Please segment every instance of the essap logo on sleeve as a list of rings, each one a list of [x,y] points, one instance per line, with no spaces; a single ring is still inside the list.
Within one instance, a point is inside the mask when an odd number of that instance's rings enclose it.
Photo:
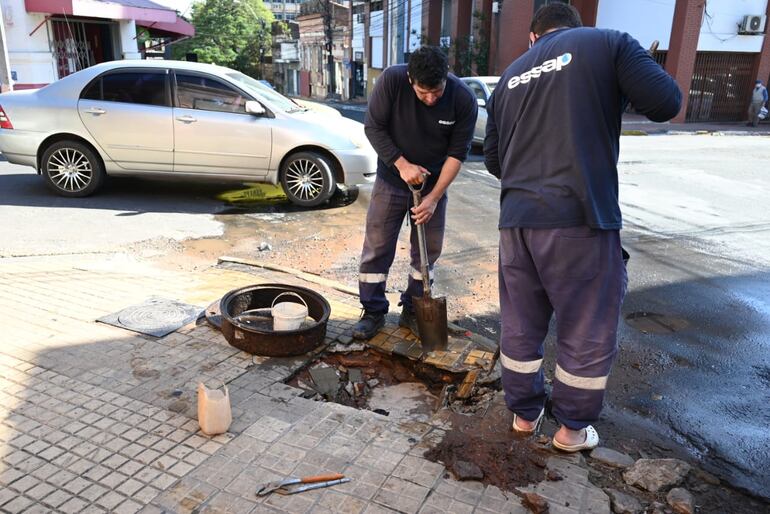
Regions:
[[[542,74],[554,71],[559,71],[571,63],[572,59],[571,53],[565,53],[555,58],[548,60],[524,73],[513,77],[508,81],[507,86],[510,90],[521,84],[525,84],[529,82],[533,79],[539,78]]]

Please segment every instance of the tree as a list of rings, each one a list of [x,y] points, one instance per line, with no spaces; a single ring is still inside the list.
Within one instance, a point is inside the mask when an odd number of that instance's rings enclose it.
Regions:
[[[196,31],[196,36],[174,46],[174,57],[178,59],[184,58],[188,53],[195,53],[199,62],[211,63],[233,68],[252,76],[261,77],[264,56],[269,55],[272,43],[271,28],[274,18],[273,14],[264,4],[262,0],[204,0],[192,5],[191,21]]]

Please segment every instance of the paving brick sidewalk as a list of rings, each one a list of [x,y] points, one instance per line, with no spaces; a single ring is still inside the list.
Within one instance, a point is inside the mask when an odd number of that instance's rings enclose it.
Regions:
[[[383,417],[372,412],[303,399],[300,390],[283,383],[311,358],[277,359],[254,357],[229,346],[219,332],[204,324],[191,324],[161,339],[145,336],[93,321],[155,295],[204,307],[234,288],[261,282],[295,283],[319,289],[333,306],[328,339],[342,336],[358,316],[357,298],[276,272],[224,265],[195,272],[169,271],[130,261],[60,257],[0,259],[0,511],[8,513],[33,512],[177,512],[181,513],[336,512],[479,513],[526,512],[516,495],[476,482],[458,482],[448,477],[443,467],[421,457],[428,443],[442,437],[443,424]],[[587,471],[579,466],[565,467],[566,459],[553,459],[552,465],[567,470],[565,480],[538,491],[552,500],[551,512],[609,512],[607,496],[587,481]],[[229,433],[211,438],[197,430],[195,393],[198,380],[229,383],[234,420]],[[286,476],[323,473],[340,471],[353,480],[346,485],[289,496],[255,497],[256,484]]]

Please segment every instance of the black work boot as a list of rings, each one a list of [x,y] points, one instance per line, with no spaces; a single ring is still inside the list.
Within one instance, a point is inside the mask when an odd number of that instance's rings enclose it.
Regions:
[[[385,314],[365,311],[361,318],[354,326],[352,332],[352,337],[361,340],[368,340],[375,336],[380,329],[384,326],[385,320]]]
[[[398,325],[402,327],[410,329],[415,336],[419,338],[419,333],[417,321],[416,316],[413,310],[405,306],[404,306],[400,315]]]

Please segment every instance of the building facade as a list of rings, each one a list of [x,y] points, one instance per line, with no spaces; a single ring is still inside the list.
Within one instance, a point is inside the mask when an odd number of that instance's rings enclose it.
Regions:
[[[147,0],[113,0],[109,2],[96,0],[2,0],[0,4],[4,29],[11,89],[27,89],[41,87],[82,69],[103,62],[122,59],[142,59],[149,40],[166,41],[195,34],[194,29],[174,11]]]
[[[660,43],[655,57],[679,83],[685,95],[685,106],[674,121],[735,121],[744,119],[754,80],[760,77],[766,84],[770,78],[770,43],[767,39],[765,23],[770,11],[766,0],[421,0],[377,0],[364,3],[363,60],[368,92],[385,66],[407,62],[409,53],[423,43],[443,46],[447,50],[453,70],[460,75],[499,75],[515,59],[528,49],[529,24],[536,8],[553,1],[571,3],[580,13],[584,25],[620,30],[630,33],[646,48],[656,40]]]
[[[300,94],[309,97],[318,98],[351,99],[350,77],[351,73],[350,58],[351,50],[350,9],[343,5],[322,0],[315,2],[308,2],[303,5],[301,14],[297,19],[299,26]],[[330,51],[333,59],[330,69],[328,58]]]

